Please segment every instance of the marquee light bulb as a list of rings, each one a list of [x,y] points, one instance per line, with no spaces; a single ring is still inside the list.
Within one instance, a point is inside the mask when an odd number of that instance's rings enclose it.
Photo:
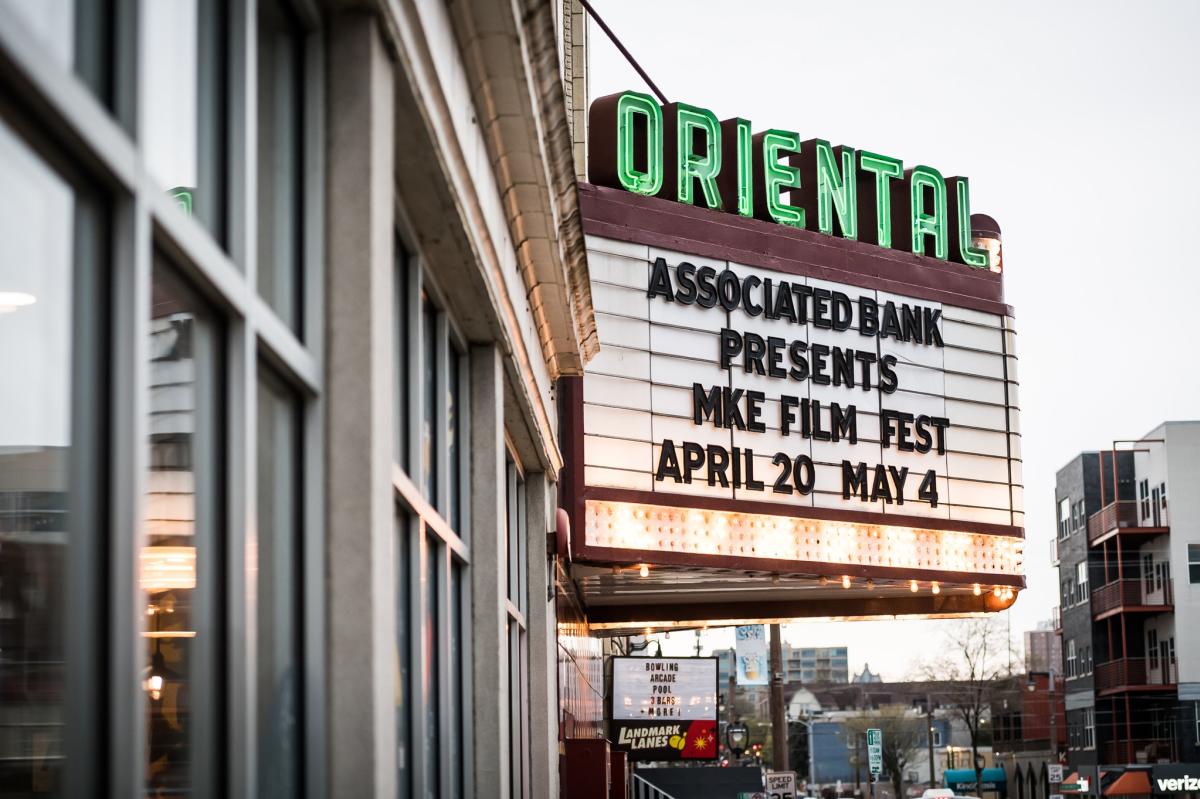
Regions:
[[[642,564],[639,568],[639,575],[644,578],[649,576],[649,566],[646,564]]]
[[[920,589],[916,580],[910,580],[910,591],[915,593]]]
[[[980,596],[982,592],[981,587],[978,583],[973,585],[973,592],[974,596]]]
[[[938,582],[934,581],[931,585],[931,592],[935,595],[940,594],[940,588]]]
[[[851,578],[847,575],[842,576],[842,588],[847,589],[851,587]]]

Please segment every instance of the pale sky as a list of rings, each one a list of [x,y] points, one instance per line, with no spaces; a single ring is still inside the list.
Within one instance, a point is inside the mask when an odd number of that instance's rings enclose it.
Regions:
[[[1006,301],[1014,307],[1017,327],[1025,487],[1027,587],[1009,613],[1014,638],[1048,617],[1057,600],[1057,577],[1048,556],[1055,523],[1054,474],[1077,454],[1145,434],[1164,419],[1200,419],[1200,383],[1196,353],[1200,257],[1189,237],[1200,228],[1200,2],[851,2],[717,2],[706,0],[593,0],[594,6],[669,99],[706,107],[719,117],[748,117],[758,129],[774,127],[882,153],[971,178],[972,210],[995,216],[1004,233]],[[887,679],[903,679],[922,658],[935,656],[945,621],[810,623],[790,625],[784,637],[797,645],[848,645],[852,670],[867,662]],[[589,93],[592,98],[627,89],[648,90],[594,23],[590,29]],[[663,648],[668,653],[690,653],[695,637],[676,632]],[[731,645],[732,631],[709,632],[705,648]]]

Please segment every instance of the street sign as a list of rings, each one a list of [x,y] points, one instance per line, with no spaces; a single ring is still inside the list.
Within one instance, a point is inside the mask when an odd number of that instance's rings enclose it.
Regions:
[[[1050,794],[1048,799],[1063,799],[1063,795],[1061,794]]]
[[[882,773],[882,731],[877,728],[869,728],[866,733],[869,764],[869,770],[872,775],[877,776]]]
[[[766,784],[766,793],[767,799],[796,799],[796,776],[794,772],[767,772],[765,776]]]
[[[1063,779],[1063,766],[1060,764],[1047,764],[1048,774],[1048,781],[1052,784],[1062,783]]]
[[[1059,790],[1063,793],[1085,793],[1088,791],[1089,783],[1086,778],[1078,778],[1077,783],[1065,783],[1061,784]]]

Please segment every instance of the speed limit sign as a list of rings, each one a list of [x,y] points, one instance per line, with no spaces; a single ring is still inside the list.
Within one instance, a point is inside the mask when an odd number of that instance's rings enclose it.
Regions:
[[[768,799],[795,799],[796,783],[796,776],[794,772],[766,772],[766,792]]]

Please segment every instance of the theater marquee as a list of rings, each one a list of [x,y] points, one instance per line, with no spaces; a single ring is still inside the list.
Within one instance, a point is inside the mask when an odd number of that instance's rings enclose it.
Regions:
[[[600,349],[581,382],[564,381],[561,400],[571,465],[564,475],[578,561],[590,618],[603,624],[665,626],[737,619],[963,613],[1007,608],[1022,585],[1023,518],[1014,324],[999,275],[970,240],[966,189],[950,204],[940,177],[927,184],[901,168],[896,184],[910,199],[887,204],[889,232],[907,226],[906,250],[854,238],[871,205],[875,178],[854,170],[862,155],[841,147],[844,161],[822,159],[785,180],[797,192],[815,184],[805,212],[782,220],[775,212],[786,199],[779,185],[756,182],[755,170],[786,169],[798,154],[768,146],[757,136],[738,159],[737,180],[723,185],[709,163],[712,192],[705,194],[692,151],[717,152],[721,145],[689,130],[662,156],[644,154],[656,146],[652,135],[630,122],[607,139],[615,149],[644,142],[643,153],[613,149],[611,166],[597,155],[598,125],[621,123],[611,97],[592,108],[593,176],[614,185],[583,187],[582,201]],[[665,195],[621,177],[657,171],[672,177],[678,190]],[[748,199],[743,207],[723,203],[720,185]],[[764,220],[749,219],[766,193],[774,197]]]

